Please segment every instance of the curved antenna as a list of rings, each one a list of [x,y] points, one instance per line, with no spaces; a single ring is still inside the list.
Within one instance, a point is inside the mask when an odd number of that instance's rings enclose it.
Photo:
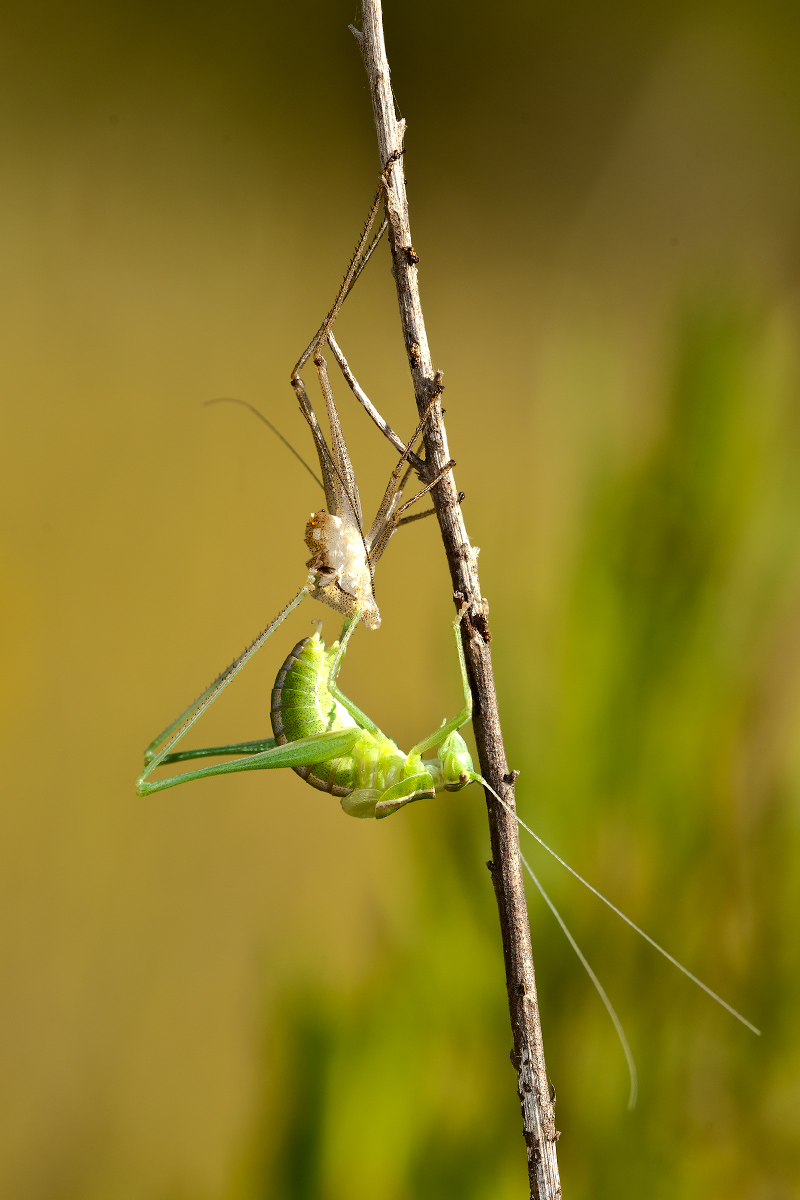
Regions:
[[[237,404],[247,409],[263,422],[300,462],[323,490],[324,486],[322,481],[294,447],[280,432],[258,409],[248,402],[235,397],[219,397],[203,402],[205,406],[226,402]]]
[[[520,859],[541,895],[553,914],[591,980],[609,1014],[623,1049],[629,1072],[630,1085],[628,1109],[633,1110],[636,1105],[638,1094],[638,1076],[634,1058],[624,1029],[616,1012],[598,978],[580,949],[561,916],[525,858],[520,851]]]
[[[513,814],[521,827],[527,831],[554,858],[587,888],[613,911],[662,955],[708,995],[755,1034],[761,1036],[761,1031],[692,973],[647,934],[570,866],[515,814]]]
[[[520,850],[520,859],[541,895],[547,904],[587,973],[607,1011],[616,1031],[624,1053],[628,1069],[630,1084],[628,1104],[629,1111],[635,1107],[638,1095],[638,1074],[632,1052],[621,1022],[605,990],[578,945],[563,919]],[[511,815],[522,825],[516,814],[483,778],[472,772],[472,778],[488,789],[506,810]]]
[[[506,811],[558,862],[663,956],[702,990],[756,1035],[761,1036],[761,1031],[691,972],[638,926],[618,908],[587,881],[540,838],[506,803],[480,776],[479,781],[495,796]]]

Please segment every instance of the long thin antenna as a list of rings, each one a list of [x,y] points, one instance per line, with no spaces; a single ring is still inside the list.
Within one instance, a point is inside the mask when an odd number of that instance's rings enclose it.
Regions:
[[[325,486],[314,471],[294,447],[266,417],[256,408],[248,402],[235,397],[219,397],[204,402],[204,406],[225,402],[237,404],[246,408],[264,423],[273,433],[290,451],[300,462],[323,490]]]
[[[638,1094],[638,1076],[634,1058],[623,1027],[619,1018],[598,978],[580,949],[565,923],[524,856],[520,852],[520,859],[541,895],[553,914],[591,980],[603,1003],[607,1010],[619,1038],[627,1063],[630,1081],[630,1088],[628,1106],[629,1110],[634,1110]]]
[[[489,788],[506,810],[514,816],[520,826],[527,832],[558,862],[672,964],[727,1011],[755,1034],[761,1036],[761,1031],[678,961],[587,881],[553,850],[515,813],[506,804],[493,790]],[[483,785],[488,787],[482,779]]]

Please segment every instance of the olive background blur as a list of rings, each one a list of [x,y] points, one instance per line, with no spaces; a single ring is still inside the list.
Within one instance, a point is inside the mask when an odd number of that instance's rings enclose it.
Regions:
[[[211,780],[143,801],[132,790],[144,746],[285,603],[304,579],[303,524],[322,496],[288,451],[242,408],[202,403],[226,395],[253,402],[309,457],[310,443],[287,379],[331,301],[376,186],[378,163],[366,77],[348,26],[356,3],[32,3],[3,13],[0,119],[2,126],[2,729],[0,1195],[18,1200],[397,1200],[522,1197],[527,1187],[483,801],[479,788],[414,806],[389,822],[357,822],[288,771]],[[800,9],[768,1],[486,5],[386,0],[387,39],[398,106],[408,122],[406,166],[422,296],[435,365],[444,371],[448,432],[490,608],[501,711],[522,815],[605,893],[765,1031],[756,1039],[664,962],[532,845],[525,847],[621,1015],[640,1069],[640,1105],[628,1113],[626,1067],[612,1027],[585,974],[535,891],[529,901],[548,1068],[555,1087],[565,1197],[782,1200],[800,1195],[798,786],[800,782],[800,362],[797,341],[800,259]],[[341,679],[346,692],[406,749],[459,706],[449,581],[434,521],[400,531],[376,576],[383,628],[355,636]],[[396,429],[408,435],[416,420],[384,246],[349,301],[336,333],[363,385]],[[270,684],[288,649],[322,617],[328,641],[339,633],[334,614],[306,601],[199,725],[195,745],[267,735]],[[365,508],[373,512],[395,458],[341,384],[337,391]]]

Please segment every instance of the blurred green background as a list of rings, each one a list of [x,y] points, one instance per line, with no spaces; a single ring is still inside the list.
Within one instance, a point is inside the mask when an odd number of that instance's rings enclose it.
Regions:
[[[3,462],[0,536],[3,764],[0,1195],[18,1200],[387,1200],[524,1197],[527,1187],[482,796],[478,789],[411,808],[387,823],[356,822],[289,772],[213,780],[143,802],[132,793],[142,747],[281,607],[304,578],[303,522],[320,497],[296,461],[242,409],[201,403],[224,394],[256,404],[308,453],[287,376],[332,299],[376,184],[378,166],[365,76],[348,28],[356,3],[32,3],[4,10],[0,48]],[[501,711],[522,814],[577,868],[765,1031],[758,1040],[714,1005],[530,845],[527,850],[623,1018],[640,1069],[640,1105],[628,1114],[625,1065],[607,1014],[537,894],[529,898],[548,1067],[555,1088],[565,1197],[786,1199],[800,1195],[799,885],[800,381],[797,329],[800,264],[800,9],[768,0],[485,5],[387,0],[385,20],[397,102],[408,123],[406,171],[433,362],[445,372],[448,431],[491,614]],[[448,579],[435,527],[422,523],[396,537],[377,577],[383,628],[356,636],[341,679],[346,691],[406,748],[459,704]],[[385,249],[360,282],[336,332],[365,388],[401,433],[416,421]],[[329,641],[339,632],[333,615],[310,603],[298,610],[199,727],[199,744],[267,735],[270,682],[289,648],[321,616]],[[374,511],[394,456],[343,390],[340,403],[366,509]]]

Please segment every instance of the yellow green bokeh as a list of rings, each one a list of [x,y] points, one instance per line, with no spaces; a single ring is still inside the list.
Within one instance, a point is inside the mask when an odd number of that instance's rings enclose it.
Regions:
[[[366,79],[348,28],[355,3],[105,5],[25,4],[4,15],[0,73],[3,440],[0,604],[3,836],[0,842],[0,1196],[37,1200],[511,1200],[527,1190],[483,799],[478,788],[406,809],[390,822],[355,822],[289,772],[215,779],[142,801],[132,792],[143,746],[278,612],[304,579],[303,525],[320,497],[294,458],[242,409],[202,401],[232,395],[257,405],[307,454],[311,450],[287,377],[331,301],[376,186],[377,160]],[[573,1200],[792,1200],[800,1190],[799,879],[800,695],[799,13],[779,3],[508,5],[384,3],[397,102],[408,123],[406,171],[433,362],[445,372],[447,425],[490,612],[501,712],[522,815],[583,874],[764,1031],[759,1040],[735,1023],[531,846],[529,856],[619,1011],[640,1069],[640,1104],[628,1113],[625,1063],[605,1011],[551,916],[531,891],[531,922],[549,1075],[555,1085],[564,1193]],[[459,706],[448,577],[435,527],[401,530],[378,570],[382,629],[356,635],[340,681],[346,692],[406,749]],[[336,334],[365,389],[401,434],[416,423],[387,256],[380,252],[349,301]],[[200,743],[268,736],[268,689],[288,649],[322,616],[328,641],[339,632],[334,617],[308,601],[204,719]],[[340,404],[365,509],[375,509],[394,455],[343,389]]]

